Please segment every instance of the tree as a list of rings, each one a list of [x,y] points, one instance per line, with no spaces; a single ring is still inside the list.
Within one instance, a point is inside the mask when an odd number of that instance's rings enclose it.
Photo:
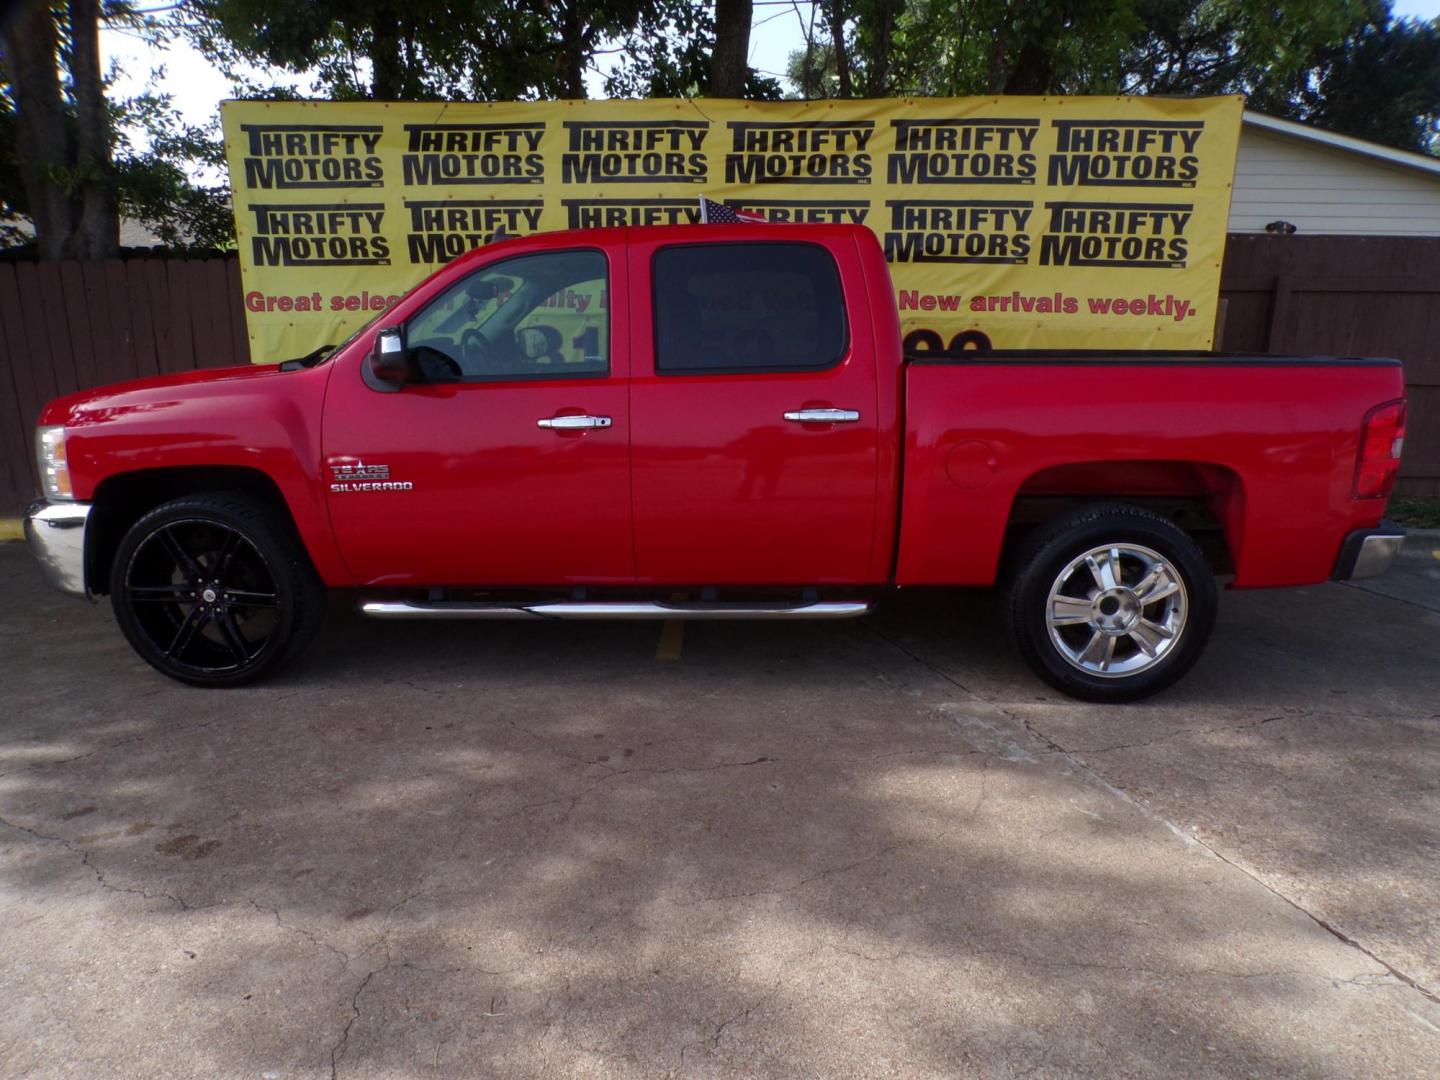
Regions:
[[[118,206],[123,219],[142,222],[172,252],[221,249],[234,246],[234,222],[226,173],[224,146],[217,119],[202,128],[185,123],[170,96],[147,91],[134,97],[113,100],[110,108]],[[193,175],[202,171],[216,177],[214,184],[197,180]],[[135,146],[132,132],[144,142],[144,148]]]
[[[1440,106],[1440,24],[1393,19],[1389,0],[814,0],[810,20],[800,19],[807,46],[791,56],[787,75],[801,98],[865,96],[949,96],[969,94],[1246,94],[1252,108],[1397,146],[1436,150]]]
[[[0,47],[10,93],[11,158],[42,258],[102,259],[118,252],[118,217],[104,90],[100,74],[98,41],[99,9],[97,0],[71,0],[66,8],[53,10],[47,3],[24,3],[0,31]],[[60,66],[63,61],[69,75],[62,84]]]
[[[1367,15],[1366,5],[1358,0],[1214,0],[1200,5],[1191,0],[1136,0],[1135,12],[1142,30],[1123,55],[1121,89],[1127,92],[1166,94],[1210,94],[1240,92],[1272,100],[1280,88],[1291,87],[1311,63],[1316,52],[1338,45]],[[1389,18],[1389,0],[1379,0],[1375,5]]]
[[[846,30],[848,15],[845,0],[824,0],[823,5],[830,36],[830,49],[835,71],[837,96],[846,99],[853,97],[853,86]]]
[[[1287,114],[1317,126],[1403,148],[1434,154],[1440,147],[1440,32],[1436,22],[1368,20],[1339,46],[1321,51]]]
[[[897,33],[897,21],[905,7],[903,0],[857,0],[855,10],[854,51],[859,56],[864,96],[872,98],[885,96],[890,83],[891,56]]]
[[[586,73],[596,68],[596,56],[612,42],[634,40],[641,29],[702,35],[709,21],[697,18],[688,0],[311,0],[307,5],[277,0],[193,0],[186,10],[185,33],[240,85],[247,83],[241,71],[248,64],[312,74],[316,93],[337,100],[513,100],[586,97]],[[690,45],[671,37],[672,50],[664,55],[642,48],[658,60],[657,78],[665,83],[693,64]],[[250,96],[269,96],[264,86],[244,86]],[[641,66],[630,64],[632,78]],[[679,62],[675,71],[659,70]]]
[[[1130,0],[909,0],[824,0],[827,36],[822,42],[808,41],[806,51],[792,56],[790,76],[802,89],[802,96],[850,96],[857,84],[870,96],[907,95],[923,96],[1010,93],[1076,93],[1085,85],[1112,84],[1118,74],[1118,54],[1138,28]],[[806,72],[806,56],[823,62],[821,76]]]
[[[214,248],[233,244],[233,226],[226,185],[196,183],[189,174],[196,166],[223,167],[223,147],[216,124],[208,130],[184,124],[169,97],[148,92],[127,99],[111,92],[117,72],[99,73],[98,28],[103,23],[118,23],[158,42],[164,31],[151,20],[116,2],[100,7],[92,1],[63,7],[28,4],[6,28],[0,58],[0,185],[0,247],[32,246],[42,258],[99,259],[118,253],[120,217],[142,222],[171,248]]]
[[[737,98],[744,96],[746,79],[749,72],[748,57],[753,7],[753,0],[715,0],[715,42],[713,47],[709,90],[711,96]]]
[[[712,53],[715,39],[714,21],[708,7],[680,1],[646,14],[641,21],[614,49],[622,57],[605,76],[604,87],[606,96],[613,98],[645,98],[688,97],[699,94],[709,85]]]

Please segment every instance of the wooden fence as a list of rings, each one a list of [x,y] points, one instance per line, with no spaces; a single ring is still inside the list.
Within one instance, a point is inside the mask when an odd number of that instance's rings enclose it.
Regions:
[[[1399,237],[1331,237],[1232,235],[1228,241],[1222,279],[1223,327],[1219,346],[1227,350],[1301,354],[1330,354],[1395,357],[1404,361],[1409,403],[1407,433],[1398,494],[1440,496],[1440,239]]]
[[[34,494],[33,425],[46,400],[75,390],[134,377],[249,362],[238,263],[232,259],[172,260],[154,258],[94,263],[0,263],[0,518],[11,516]],[[1405,361],[1411,406],[1401,493],[1440,495],[1440,239],[1231,235],[1222,280],[1223,316],[1221,348],[1240,351],[1394,356]]]
[[[38,490],[34,469],[33,430],[42,406],[56,396],[111,382],[197,368],[249,363],[238,263],[234,258],[195,260],[139,258],[98,262],[0,262],[0,518],[12,516]]]

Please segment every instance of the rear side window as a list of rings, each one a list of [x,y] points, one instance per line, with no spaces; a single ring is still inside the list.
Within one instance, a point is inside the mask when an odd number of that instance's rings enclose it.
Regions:
[[[653,291],[657,373],[821,370],[835,365],[843,358],[849,342],[846,315],[838,271],[831,254],[822,247],[804,243],[745,244],[678,245],[659,249],[653,261]]]

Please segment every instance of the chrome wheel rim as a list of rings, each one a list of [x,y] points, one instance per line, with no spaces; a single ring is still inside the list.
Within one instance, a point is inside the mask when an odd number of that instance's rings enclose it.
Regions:
[[[1057,576],[1047,596],[1045,615],[1050,639],[1065,661],[1086,674],[1104,678],[1120,678],[1136,675],[1159,664],[1173,651],[1185,631],[1189,596],[1176,566],[1155,550],[1136,544],[1111,544],[1092,548],[1069,562]]]
[[[138,545],[128,563],[122,589],[134,622],[166,666],[181,673],[199,676],[237,674],[260,662],[277,636],[281,621],[282,603],[276,578],[261,552],[242,532],[216,521],[199,518],[171,522],[157,528]]]

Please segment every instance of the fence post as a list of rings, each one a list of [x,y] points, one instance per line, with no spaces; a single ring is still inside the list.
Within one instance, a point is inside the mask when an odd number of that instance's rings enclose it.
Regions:
[[[1266,334],[1265,349],[1267,353],[1283,353],[1288,346],[1289,338],[1285,331],[1284,327],[1290,311],[1292,282],[1291,275],[1287,272],[1276,273],[1272,294],[1271,312]]]

